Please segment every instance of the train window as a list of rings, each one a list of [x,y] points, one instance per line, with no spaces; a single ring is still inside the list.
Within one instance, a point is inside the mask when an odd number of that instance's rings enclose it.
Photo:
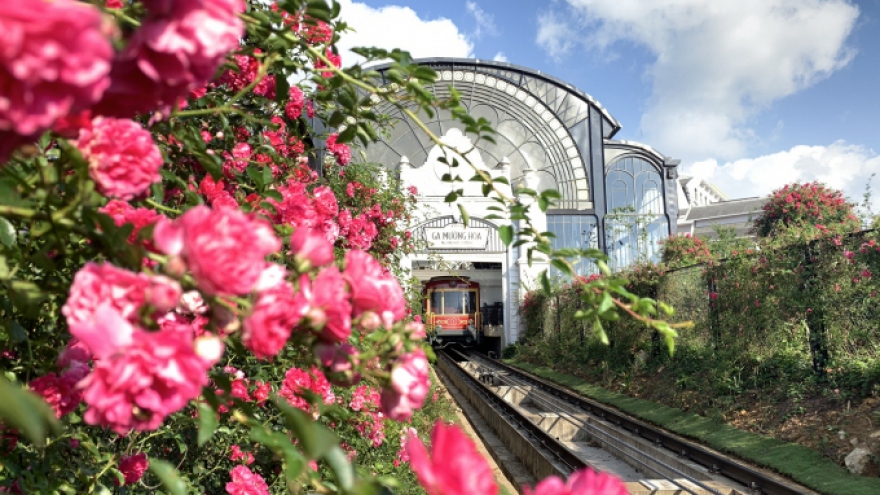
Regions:
[[[472,314],[477,312],[477,295],[476,291],[469,291],[467,294],[467,313]]]
[[[443,302],[442,303],[443,292],[437,291],[431,292],[430,307],[430,311],[437,314],[442,314]]]
[[[446,291],[444,294],[444,309],[443,314],[463,314],[464,312],[465,292],[459,291]]]

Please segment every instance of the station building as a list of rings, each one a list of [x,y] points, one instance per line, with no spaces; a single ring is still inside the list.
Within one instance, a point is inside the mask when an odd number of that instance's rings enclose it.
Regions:
[[[519,184],[537,191],[556,189],[562,197],[544,213],[528,196],[517,199],[528,207],[534,226],[555,235],[555,247],[592,247],[606,252],[613,269],[621,269],[641,259],[657,258],[659,247],[657,242],[675,232],[678,215],[677,178],[679,161],[671,159],[644,144],[613,139],[622,126],[598,101],[576,87],[538,71],[505,63],[466,59],[436,58],[417,61],[439,73],[437,82],[426,88],[441,99],[450,97],[450,86],[458,91],[471,116],[486,118],[496,131],[494,142],[475,140],[445,111],[439,108],[433,115],[419,114],[420,120],[454,152],[444,152],[404,114],[386,103],[377,108],[396,121],[384,139],[365,148],[365,161],[386,165],[389,179],[397,182],[402,189],[417,188],[417,222],[411,228],[420,250],[403,263],[422,284],[441,276],[466,277],[480,286],[480,305],[491,324],[485,335],[498,340],[498,348],[516,341],[521,330],[516,311],[523,292],[537,287],[537,276],[550,265],[538,256],[528,264],[525,246],[506,248],[497,230],[504,221],[489,218],[498,202],[482,193],[482,183],[468,181],[474,174],[462,157],[494,177],[505,176],[514,187]],[[453,189],[463,189],[459,201],[471,217],[465,226],[458,206],[444,201]],[[583,260],[575,265],[580,275],[594,273],[595,267]],[[443,175],[460,176],[464,182],[443,182]],[[383,76],[388,67],[378,67]],[[450,165],[456,160],[461,163],[457,168]],[[513,195],[510,187],[501,192]]]

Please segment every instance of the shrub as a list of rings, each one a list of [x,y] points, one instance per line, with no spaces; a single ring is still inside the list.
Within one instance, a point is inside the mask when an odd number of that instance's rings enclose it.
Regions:
[[[759,237],[772,237],[785,236],[804,237],[804,233],[809,233],[808,238],[831,234],[837,234],[856,231],[860,226],[854,211],[855,206],[844,198],[841,192],[817,182],[811,183],[796,183],[785,186],[773,192],[764,207],[764,214],[754,221],[753,228]]]

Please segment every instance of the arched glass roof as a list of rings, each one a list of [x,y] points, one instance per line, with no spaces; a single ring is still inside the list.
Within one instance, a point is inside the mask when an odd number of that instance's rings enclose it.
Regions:
[[[480,142],[476,143],[485,164],[492,166],[506,157],[511,161],[512,179],[518,178],[526,167],[539,171],[540,189],[555,188],[563,195],[557,207],[567,209],[585,209],[592,205],[585,161],[590,149],[586,129],[591,115],[601,117],[602,138],[611,138],[620,128],[619,123],[594,99],[585,93],[557,79],[535,71],[510,64],[469,59],[436,58],[415,61],[435,69],[439,76],[436,83],[426,88],[440,98],[448,98],[450,85],[461,94],[463,103],[473,117],[484,117],[492,123],[497,132],[496,143]],[[377,110],[392,116],[397,122],[386,139],[367,148],[366,160],[393,166],[405,155],[416,168],[425,162],[434,144],[396,109],[387,104],[380,104]],[[458,125],[447,112],[440,110],[432,118],[422,113],[421,118],[436,135],[442,136]],[[388,65],[373,68],[383,75]],[[581,132],[571,132],[578,127]]]

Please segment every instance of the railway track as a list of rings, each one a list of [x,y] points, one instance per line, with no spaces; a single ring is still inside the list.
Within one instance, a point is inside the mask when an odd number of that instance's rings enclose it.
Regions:
[[[772,474],[755,468],[592,401],[528,373],[475,353],[447,349],[437,351],[439,371],[479,413],[514,455],[539,479],[551,475],[566,477],[575,470],[587,466],[614,473],[625,481],[632,495],[710,494],[715,495],[787,495],[815,493]]]

